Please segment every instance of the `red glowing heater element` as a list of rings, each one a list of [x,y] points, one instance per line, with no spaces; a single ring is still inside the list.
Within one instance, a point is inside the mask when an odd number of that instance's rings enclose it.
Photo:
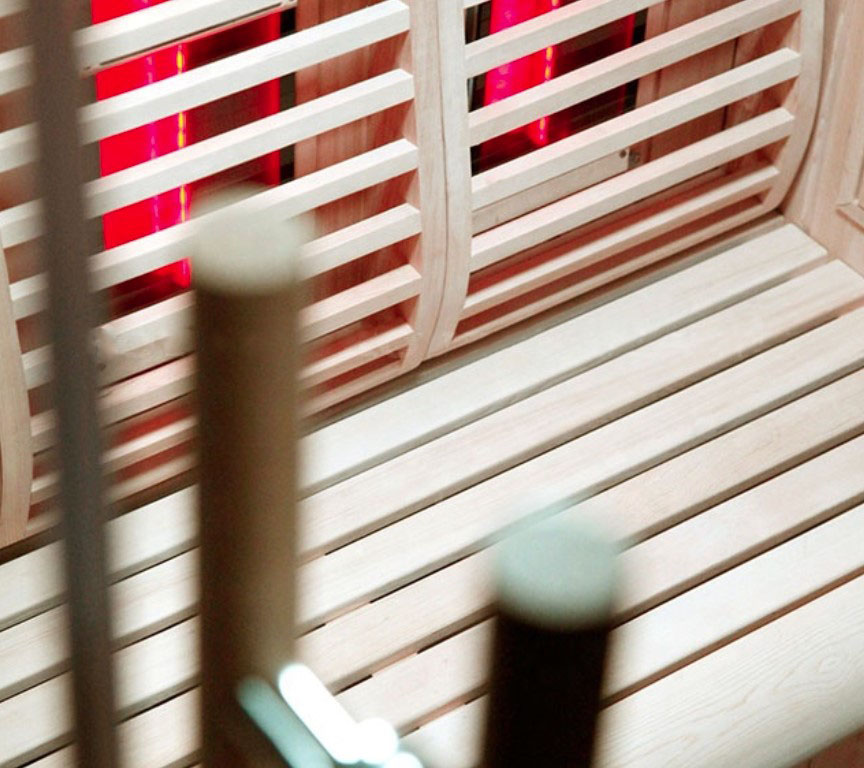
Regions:
[[[99,142],[101,175],[105,176],[181,149],[218,131],[233,128],[238,124],[276,113],[279,109],[279,81],[274,80],[209,105],[176,114],[107,138]],[[97,74],[95,80],[97,100],[103,100],[175,76],[207,62],[278,38],[280,31],[279,12],[221,32],[217,32],[189,43],[179,43],[110,67]],[[196,181],[103,215],[103,231],[106,248],[112,248],[186,221],[189,217],[192,198],[202,183]],[[92,21],[98,23],[161,4],[164,0],[91,0]],[[155,270],[147,278],[154,286],[167,284],[185,289],[190,283],[190,269],[186,260]],[[280,169],[279,152],[274,152],[262,158],[248,173],[269,184],[278,184]]]
[[[491,70],[486,76],[484,105],[489,105],[541,83],[550,80],[554,77],[558,46],[556,45]],[[561,0],[492,0],[489,28],[489,33],[493,34],[559,7]],[[534,146],[544,146],[549,140],[549,117],[544,117],[511,133],[522,133],[528,137]]]
[[[580,67],[633,45],[636,18],[634,14],[608,26],[606,36],[581,46],[578,40],[548,46],[544,49],[489,71],[486,75],[483,102],[485,106],[551,80],[558,75]],[[503,136],[484,142],[481,148],[484,155],[495,155],[504,160],[557,140],[585,127],[584,122],[590,121],[596,107],[590,102],[556,115],[544,116],[531,123],[511,131]],[[489,24],[489,34],[493,34],[558,8],[568,0],[492,0]],[[612,95],[614,102],[606,107],[604,120],[611,114],[621,114],[626,108],[626,85]]]
[[[188,141],[188,114],[182,112],[101,140],[99,145],[101,176],[111,174],[184,147]],[[111,248],[187,220],[189,216],[190,192],[188,184],[108,213],[103,218],[103,229],[106,248]],[[111,67],[96,75],[96,94],[99,101],[181,73],[187,69],[187,44],[178,44]],[[105,21],[158,4],[164,0],[92,0],[92,16],[94,24]],[[187,287],[190,281],[188,262],[182,261],[156,271],[154,275],[160,278],[166,277],[178,286]]]

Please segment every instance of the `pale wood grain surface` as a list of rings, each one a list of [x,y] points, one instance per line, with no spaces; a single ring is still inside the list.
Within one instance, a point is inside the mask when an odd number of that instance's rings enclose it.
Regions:
[[[630,578],[618,609],[617,647],[607,684],[606,720],[616,724],[603,740],[604,765],[676,765],[683,754],[726,766],[729,754],[742,764],[742,732],[763,766],[803,759],[861,726],[864,716],[849,706],[837,718],[813,718],[829,697],[850,695],[861,656],[856,640],[861,561],[864,441],[863,311],[864,282],[790,227],[768,228],[746,241],[508,349],[427,382],[436,406],[407,426],[408,392],[319,432],[319,446],[341,436],[360,441],[374,414],[395,426],[388,439],[413,445],[405,454],[349,465],[348,476],[307,498],[302,513],[320,538],[308,540],[301,619],[313,630],[299,640],[301,653],[328,682],[357,716],[384,714],[404,728],[423,726],[414,738],[451,766],[472,765],[482,700],[485,676],[482,664],[489,604],[487,544],[525,513],[511,504],[525,484],[548,483],[576,504],[562,513],[602,520],[630,547],[622,557]],[[155,767],[194,764],[197,747],[195,537],[187,498],[181,495],[111,522],[118,673],[128,764]],[[17,580],[21,591],[0,593],[0,733],[12,724],[19,729],[1,748],[0,763],[71,767],[65,697],[62,589],[54,569],[58,544],[0,566],[0,578]],[[500,359],[520,375],[455,411],[445,397],[498,368]],[[524,448],[502,431],[520,412],[524,418]],[[419,485],[434,465],[439,489]],[[475,463],[492,451],[501,454],[485,471]],[[652,707],[666,706],[671,721],[656,722]],[[444,465],[451,453],[474,467]],[[695,710],[714,724],[710,729],[691,719]],[[683,753],[673,735],[691,733]],[[586,343],[581,357],[572,357],[574,341]],[[776,737],[794,723],[795,739]],[[341,542],[346,545],[328,555],[313,557]],[[819,627],[834,621],[831,639]]]

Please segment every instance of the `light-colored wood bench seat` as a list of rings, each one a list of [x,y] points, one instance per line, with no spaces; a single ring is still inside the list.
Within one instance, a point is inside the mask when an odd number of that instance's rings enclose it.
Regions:
[[[495,539],[529,513],[519,499],[542,493],[569,500],[563,515],[595,517],[628,547],[621,557],[625,574],[606,685],[599,764],[604,767],[791,766],[864,727],[864,387],[864,279],[792,226],[773,218],[710,247],[577,315],[411,387],[306,436],[301,552],[300,652],[355,716],[386,716],[441,768],[474,767],[482,718],[490,595],[486,571]],[[129,768],[164,768],[196,764],[196,568],[194,492],[191,488],[115,519],[109,528],[122,748]],[[56,543],[0,565],[0,766],[71,767],[64,612]]]

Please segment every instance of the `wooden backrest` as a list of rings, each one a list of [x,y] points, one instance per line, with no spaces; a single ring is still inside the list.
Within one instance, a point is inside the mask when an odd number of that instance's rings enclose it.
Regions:
[[[234,168],[276,151],[294,171],[247,203],[278,218],[314,211],[320,235],[305,251],[310,298],[302,322],[309,358],[303,373],[309,411],[321,410],[413,368],[425,359],[459,347],[656,262],[776,208],[793,181],[812,129],[819,87],[823,0],[578,0],[509,28],[465,42],[466,19],[484,11],[474,0],[381,0],[305,0],[296,8],[295,32],[89,106],[82,113],[83,134],[89,145],[141,125],[219,103],[281,77],[282,101],[272,114],[222,129],[216,121],[205,139],[91,182],[86,192],[93,218],[204,179],[230,180]],[[191,470],[188,446],[195,428],[186,403],[191,390],[190,292],[181,292],[149,305],[114,311],[97,338],[104,371],[104,411],[112,447],[107,458],[115,499],[137,498]],[[0,234],[11,280],[7,295],[24,355],[0,366],[20,366],[31,403],[31,445],[0,424],[4,467],[35,467],[28,527],[5,530],[0,545],[51,525],[48,506],[56,484],[46,461],[54,439],[51,411],[40,390],[50,377],[50,355],[34,331],[45,303],[45,282],[34,253],[40,214],[25,179],[33,156],[33,134],[24,109],[4,111],[0,147]],[[290,8],[267,0],[192,0],[159,5],[82,29],[77,40],[83,77],[127,59]],[[465,93],[486,73],[534,51],[586,38],[635,13],[646,39],[500,101],[472,105]],[[633,96],[628,111],[490,168],[472,170],[472,156],[497,137],[620,87]],[[186,222],[93,254],[93,281],[104,292],[182,258],[195,222]],[[0,98],[25,104],[29,72],[27,48],[15,37],[0,58]],[[20,5],[9,0],[0,10],[11,24]],[[22,518],[5,498],[0,519]]]

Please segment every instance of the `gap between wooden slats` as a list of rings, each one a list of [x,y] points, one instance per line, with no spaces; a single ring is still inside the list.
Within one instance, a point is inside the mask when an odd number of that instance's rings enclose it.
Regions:
[[[593,161],[572,171],[557,176],[502,199],[487,206],[473,209],[471,217],[471,234],[474,235],[490,229],[524,214],[622,173],[628,171],[630,154],[625,149]]]
[[[569,73],[505,99],[469,113],[470,144],[476,145],[546,115],[554,113],[718,45],[800,11],[802,0],[742,0],[729,7],[689,23]]]
[[[346,348],[308,365],[301,372],[301,382],[306,386],[313,386],[341,374],[406,347],[413,333],[411,326],[405,322],[366,339],[364,339]]]
[[[763,403],[762,408],[774,407],[806,391],[824,383],[823,376],[838,376],[861,363],[860,350],[845,350],[853,356],[840,364],[835,373],[800,379],[804,370],[778,372],[773,366],[785,366],[792,357],[815,364],[814,373],[821,364],[807,354],[827,338],[848,347],[855,345],[841,335],[861,324],[860,311],[772,350],[641,411],[595,431],[573,443],[553,451],[426,510],[306,566],[301,575],[304,592],[309,598],[303,614],[309,623],[316,623],[366,599],[370,599],[483,546],[494,532],[518,520],[518,512],[502,513],[515,489],[529,487],[538,476],[547,487],[559,486],[559,492],[573,498],[599,490],[592,473],[603,473],[602,483],[613,483],[614,467],[626,462],[627,449],[637,452],[648,449],[637,439],[650,422],[666,424],[662,436],[651,440],[655,450],[680,437],[679,429],[691,436],[703,421],[723,424],[724,410],[745,405],[740,398]],[[726,401],[731,383],[773,375],[778,391],[784,378],[788,394],[767,391],[740,393],[735,405]],[[614,442],[624,448],[609,458],[603,450],[606,465],[600,470],[596,443],[608,442],[621,431],[628,439]],[[697,401],[717,404],[711,415],[689,407]],[[591,467],[575,459],[585,451],[594,457]],[[641,470],[661,459],[662,451],[656,460],[645,457],[639,462]],[[710,426],[704,440],[715,435],[721,427]],[[494,522],[488,515],[493,507],[497,510]],[[451,513],[458,518],[458,525],[452,525]],[[384,561],[373,555],[386,553]]]
[[[102,412],[105,423],[112,424],[192,392],[193,364],[191,356],[186,356],[107,388],[102,401]],[[301,378],[306,386],[311,386],[404,348],[410,340],[414,330],[407,324],[401,324],[393,328],[364,339],[308,365],[301,370]],[[44,411],[34,416],[31,422],[34,450],[37,454],[51,447],[54,440],[53,411]],[[134,443],[117,447],[116,468],[128,467],[137,451]],[[186,420],[164,427],[165,435],[175,432],[184,436],[189,434],[188,424]],[[151,443],[160,441],[163,430],[141,439]]]
[[[418,157],[416,146],[404,138],[265,191],[259,193],[248,199],[231,205],[237,210],[247,209],[272,215],[274,220],[289,218],[416,169]],[[91,262],[94,287],[98,289],[106,288],[186,257],[196,227],[206,225],[207,216],[202,217],[141,238],[133,242],[104,251],[94,256]],[[44,310],[46,298],[45,276],[38,275],[13,283],[10,287],[16,320]]]
[[[127,440],[106,451],[103,458],[103,468],[106,473],[119,472],[153,456],[191,441],[195,435],[196,419],[187,417],[154,429],[145,434]],[[36,505],[48,500],[56,494],[58,489],[58,476],[54,471],[33,478],[30,494],[30,503]],[[41,513],[51,515],[51,511]]]
[[[400,69],[387,73],[202,141],[182,149],[88,183],[85,190],[89,215],[95,217],[236,165],[410,100],[413,96],[413,77]],[[39,201],[25,203],[0,213],[0,234],[6,247],[17,245],[37,237],[41,231]]]
[[[465,62],[467,77],[473,77],[547,47],[578,36],[656,4],[661,0],[584,0],[580,2],[561,7],[466,45],[465,50]]]
[[[782,49],[603,123],[585,130],[478,175],[472,179],[473,207],[479,208],[591,162],[610,153],[621,151],[633,144],[795,77],[800,73],[801,59],[799,54],[789,49]]]
[[[859,310],[735,366],[610,423],[450,497],[302,567],[298,575],[301,626],[313,626],[359,604],[382,595],[488,545],[492,538],[521,521],[524,514],[511,505],[526,488],[543,487],[563,499],[585,498],[719,434],[849,372],[864,363],[864,341],[842,337],[842,333],[856,334],[864,317],[864,310]],[[748,354],[748,336],[756,330],[747,324],[743,330],[726,329],[728,335],[738,335],[739,354]],[[647,372],[632,367],[624,380],[638,391],[639,379]],[[573,409],[569,398],[554,416],[563,421]],[[704,374],[718,369],[706,361]],[[818,348],[822,343],[835,345],[831,351]],[[733,352],[719,367],[737,359]],[[769,340],[763,342],[749,353],[758,352]],[[777,342],[789,337],[781,332]],[[666,391],[676,389],[671,381]],[[657,368],[646,369],[656,376]]]
[[[862,438],[834,448],[864,431],[864,412],[860,407],[864,376],[860,371],[637,476],[561,513],[565,517],[593,519],[628,547],[697,515],[703,527],[712,520],[741,518],[769,505],[793,488],[795,505],[779,505],[769,514],[723,538],[708,537],[703,548],[694,544],[693,553],[714,547],[701,561],[681,552],[677,562],[689,557],[694,564],[692,571],[702,580],[738,563],[863,499],[864,479],[852,469],[864,450]],[[333,621],[301,638],[299,648],[307,661],[338,688],[354,683],[397,659],[429,646],[488,615],[491,595],[488,587],[489,554],[486,549]],[[628,586],[628,602],[619,609],[625,619],[679,593],[674,570],[665,577],[662,570]],[[784,440],[766,441],[765,435],[786,434]],[[756,489],[727,501],[730,497],[762,482]],[[702,511],[714,504],[722,505],[709,512]],[[653,538],[644,547],[653,550]],[[769,478],[788,470],[781,478]]]
[[[578,227],[723,164],[787,137],[794,126],[794,116],[783,109],[777,109],[589,188],[474,237],[472,241],[471,271],[476,271]]]
[[[420,233],[421,229],[420,211],[410,204],[402,204],[313,241],[303,249],[302,269],[304,276],[311,277],[331,270]]]

